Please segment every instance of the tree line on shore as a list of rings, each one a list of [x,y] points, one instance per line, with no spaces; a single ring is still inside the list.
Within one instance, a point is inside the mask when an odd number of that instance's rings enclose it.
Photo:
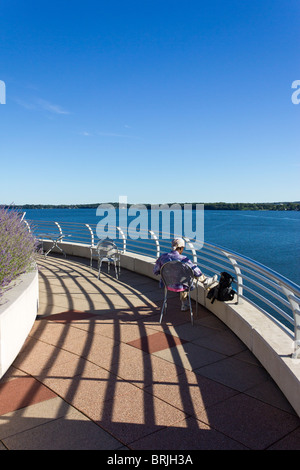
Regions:
[[[204,203],[204,210],[261,210],[284,211],[300,211],[300,202],[284,202],[262,203],[233,203],[217,202],[215,203]],[[93,203],[91,204],[62,204],[58,205],[50,204],[27,204],[18,206],[14,204],[14,208],[23,210],[30,209],[76,209],[97,208],[101,203]],[[194,202],[195,203],[166,203],[157,205],[153,204],[142,204],[148,209],[158,206],[160,209],[164,205],[169,209],[173,205],[178,205],[178,207],[184,207],[185,204],[190,204],[195,209],[197,204],[203,204]],[[105,204],[110,204],[115,207],[118,207],[118,203],[111,202]]]

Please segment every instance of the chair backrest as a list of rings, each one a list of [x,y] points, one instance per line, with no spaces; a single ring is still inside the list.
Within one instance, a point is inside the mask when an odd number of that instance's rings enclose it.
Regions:
[[[174,260],[165,263],[161,269],[161,278],[166,288],[173,285],[180,284],[185,284],[191,287],[193,280],[194,276],[193,271],[191,267],[185,263],[180,261]]]
[[[100,257],[105,257],[112,258],[117,256],[118,254],[118,249],[116,245],[113,241],[109,239],[105,239],[98,242],[96,249]]]

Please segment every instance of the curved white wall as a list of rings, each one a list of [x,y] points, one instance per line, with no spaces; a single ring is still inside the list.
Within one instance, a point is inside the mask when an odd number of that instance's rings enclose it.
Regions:
[[[0,378],[4,375],[19,353],[34,323],[37,314],[39,294],[38,287],[38,272],[36,268],[34,271],[22,274],[2,296],[0,300]]]

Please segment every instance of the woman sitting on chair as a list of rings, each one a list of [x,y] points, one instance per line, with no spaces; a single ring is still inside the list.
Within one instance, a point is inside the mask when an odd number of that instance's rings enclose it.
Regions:
[[[211,278],[205,277],[198,266],[192,263],[190,259],[186,256],[182,255],[185,245],[185,241],[181,238],[177,238],[172,241],[172,250],[168,253],[162,254],[157,260],[154,267],[153,271],[155,275],[159,275],[161,268],[166,262],[173,261],[180,261],[190,266],[193,271],[194,275],[204,286],[206,288],[210,285],[217,280],[217,275]],[[187,292],[188,286],[181,284],[176,284],[167,288],[175,292],[180,292],[181,308],[182,311],[188,310],[189,307],[187,303]],[[163,283],[160,283],[161,288]]]

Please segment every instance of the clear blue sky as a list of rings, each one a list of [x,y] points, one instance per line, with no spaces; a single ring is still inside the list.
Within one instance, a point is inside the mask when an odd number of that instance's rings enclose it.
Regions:
[[[0,158],[1,164],[0,203],[72,204],[117,201],[120,195],[128,196],[128,203],[199,202],[250,202],[299,201],[300,145],[300,106],[292,103],[292,82],[300,79],[299,47],[300,43],[300,0],[96,0],[76,1],[0,0],[0,79],[6,84],[6,104],[0,104]]]

